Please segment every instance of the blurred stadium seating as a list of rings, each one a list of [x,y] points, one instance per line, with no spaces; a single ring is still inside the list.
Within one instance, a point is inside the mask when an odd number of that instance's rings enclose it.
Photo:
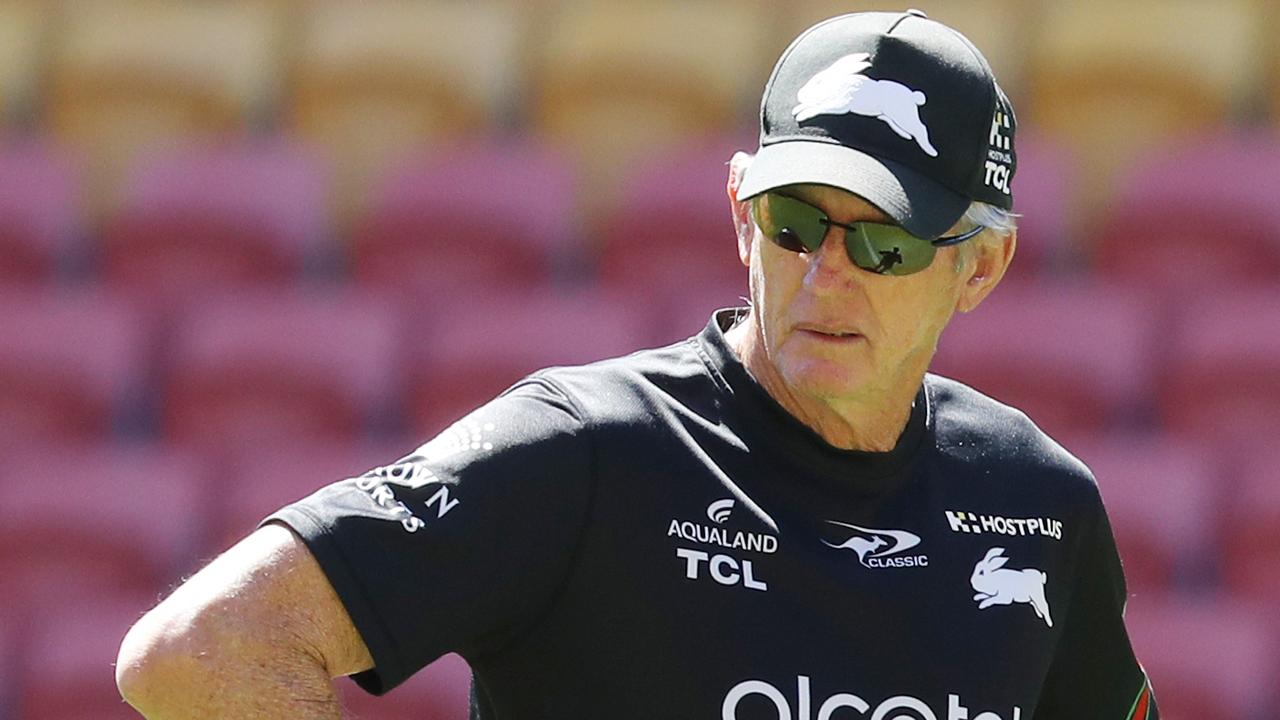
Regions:
[[[50,48],[48,91],[43,104],[43,124],[60,140],[87,157],[91,208],[101,211],[114,206],[119,181],[141,155],[194,138],[207,138],[226,133],[242,134],[270,112],[281,69],[279,28],[270,4],[247,2],[203,3],[169,3],[146,0],[138,2],[99,2],[65,5],[56,16],[59,31]]]
[[[1166,335],[1162,372],[1158,373],[1158,411],[1161,423],[1170,432],[1205,438],[1234,451],[1247,452],[1255,447],[1258,429],[1280,428],[1280,335],[1272,330],[1280,326],[1280,282],[1260,286],[1234,285],[1199,294],[1191,301],[1180,304]]]
[[[620,200],[603,210],[594,239],[599,283],[618,292],[661,296],[688,286],[727,288],[744,295],[747,285],[747,273],[738,256],[733,224],[726,199],[727,159],[750,138],[726,137],[718,141],[705,141],[658,150],[619,173]]]
[[[1143,286],[1153,293],[1168,293],[1176,300],[1208,277],[1229,278],[1233,285],[1243,283],[1280,284],[1280,206],[1276,202],[1276,189],[1280,187],[1280,133],[1267,130],[1210,135],[1144,154],[1118,177],[1112,212],[1098,228],[1098,243],[1091,257],[1096,273]]]
[[[394,411],[393,394],[403,374],[398,359],[395,314],[385,303],[352,290],[334,291],[321,295],[288,289],[239,293],[196,304],[176,322],[159,385],[162,393],[161,433],[169,441],[223,451],[245,443],[286,442],[296,439],[339,439],[360,437]]]
[[[139,618],[151,597],[147,595],[111,595],[98,592],[92,595],[92,609],[85,608],[85,600],[65,599],[61,602],[52,602],[32,621],[27,641],[22,648],[21,690],[16,699],[19,717],[25,720],[137,720],[139,714],[121,700],[114,682],[114,663],[121,641],[131,624]]]
[[[0,0],[0,563],[8,599],[0,608],[0,720],[133,717],[112,689],[110,664],[127,625],[177,579],[249,531],[264,515],[326,483],[393,461],[528,372],[674,341],[698,331],[714,308],[739,304],[747,292],[723,190],[731,151],[753,149],[759,95],[774,59],[803,26],[841,11],[884,8],[867,0],[800,0],[781,7],[764,1],[370,0],[363,2],[94,0]],[[946,333],[934,367],[1025,410],[1096,471],[1131,584],[1129,622],[1167,720],[1265,720],[1280,715],[1274,688],[1280,642],[1280,494],[1270,436],[1280,423],[1280,73],[1280,10],[1266,0],[919,0],[918,7],[966,32],[985,53],[1019,111],[1019,249],[1005,286]],[[345,704],[361,717],[464,718],[468,682],[465,663],[452,655],[382,700],[340,682]]]
[[[470,410],[482,404],[524,376],[543,367],[581,363],[623,354],[653,344],[657,334],[651,309],[631,297],[586,288],[573,292],[546,289],[538,291],[506,292],[493,291],[476,297],[455,299],[409,318],[409,382],[406,394],[411,427],[420,434],[434,435]]]
[[[1221,572],[1226,588],[1237,597],[1249,598],[1268,608],[1280,607],[1280,525],[1280,484],[1275,475],[1280,448],[1269,444],[1248,454],[1238,456],[1236,478],[1223,505]],[[1280,616],[1272,612],[1269,617],[1270,637],[1280,643]]]
[[[1149,374],[1155,330],[1149,300],[1126,285],[1083,279],[1024,281],[1012,277],[1008,286],[998,288],[977,310],[954,319],[951,331],[943,336],[934,367],[941,374],[954,376],[1008,404],[1024,410],[1051,435],[1066,437],[1114,429],[1141,419],[1142,403],[1149,397],[1151,380]]]
[[[1105,433],[1074,441],[1068,448],[1089,466],[1098,481],[1124,565],[1130,596],[1143,597],[1176,589],[1192,592],[1211,584],[1223,549],[1220,544],[1205,539],[1218,537],[1225,520],[1215,496],[1227,478],[1221,459],[1210,444],[1187,439],[1172,439],[1158,433],[1140,435]]]
[[[498,140],[480,144],[473,141],[412,155],[393,162],[371,190],[367,208],[355,224],[348,246],[352,276],[358,284],[416,302],[422,300],[437,302],[446,297],[458,299],[492,288],[510,290],[527,289],[550,284],[564,267],[572,265],[580,251],[575,243],[578,219],[574,168],[565,158],[541,143]],[[494,189],[507,183],[519,192],[496,193]]]
[[[495,134],[513,110],[513,100],[522,97],[524,16],[516,3],[391,0],[365,3],[326,2],[310,4],[291,30],[297,33],[291,67],[292,81],[286,92],[286,127],[315,144],[329,162],[335,179],[335,213],[342,224],[363,210],[368,191],[386,163],[430,144]]]
[[[31,122],[40,101],[39,94],[50,25],[53,18],[46,8],[35,2],[9,2],[0,3],[0,120],[8,127],[22,127]]]
[[[0,571],[6,579],[6,601],[15,609],[41,610],[47,604],[75,598],[130,594],[136,597],[150,594],[173,581],[189,564],[199,541],[210,485],[201,458],[163,445],[105,443],[71,445],[37,444],[7,451],[0,461]]]
[[[127,426],[137,414],[135,401],[146,390],[149,330],[138,310],[127,302],[89,286],[55,290],[52,286],[26,289],[13,288],[0,293],[0,437],[0,446],[6,449],[40,441],[81,440],[109,437],[115,428]]]
[[[570,2],[552,4],[538,26],[539,32],[533,51],[529,118],[532,130],[551,139],[581,165],[586,181],[581,191],[588,212],[618,199],[617,171],[657,150],[686,143],[691,138],[715,137],[734,127],[748,126],[775,53],[765,50],[768,22],[762,5],[721,0],[686,3],[657,0],[641,0],[626,3]]]
[[[324,245],[328,235],[325,172],[303,149],[280,142],[256,140],[209,145],[196,145],[152,155],[139,161],[122,181],[120,205],[110,212],[101,231],[100,254],[101,273],[105,281],[122,292],[177,305],[214,291],[280,286],[303,279],[305,270],[320,268],[336,251]]]
[[[86,259],[79,209],[81,201],[78,169],[67,153],[39,139],[0,142],[0,254],[5,260],[0,265],[0,285],[53,283]]]
[[[1275,679],[1280,672],[1274,633],[1269,633],[1263,607],[1241,602],[1167,596],[1131,601],[1125,615],[1132,643],[1151,679],[1163,720],[1261,720],[1274,717]]]
[[[1199,0],[1076,0],[1038,3],[1040,12],[1034,23],[1035,38],[1024,61],[1029,70],[1020,120],[1067,142],[1082,161],[1086,180],[1080,187],[1078,211],[1095,221],[1111,191],[1116,173],[1139,154],[1161,145],[1180,144],[1197,134],[1217,128],[1262,102],[1259,58],[1265,33],[1257,13],[1261,4],[1250,0],[1203,2]]]

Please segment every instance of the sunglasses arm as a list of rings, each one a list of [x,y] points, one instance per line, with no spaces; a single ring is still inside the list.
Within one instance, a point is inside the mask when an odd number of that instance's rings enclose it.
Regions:
[[[975,236],[987,228],[985,226],[979,225],[963,233],[956,235],[940,237],[929,242],[936,247],[943,247],[957,244]]]

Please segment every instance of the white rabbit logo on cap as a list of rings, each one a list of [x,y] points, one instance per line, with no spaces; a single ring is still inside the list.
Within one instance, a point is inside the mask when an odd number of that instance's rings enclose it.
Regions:
[[[926,103],[925,93],[892,80],[876,80],[861,74],[871,67],[870,54],[863,52],[844,56],[825,69],[815,74],[797,93],[798,103],[792,111],[798,123],[823,114],[837,115],[851,113],[876,118],[884,122],[903,139],[914,139],[921,149],[931,157],[937,157],[939,153],[929,141],[928,131],[919,114],[919,107]]]
[[[1038,617],[1044,620],[1049,627],[1053,626],[1049,607],[1044,590],[1047,576],[1043,571],[1031,568],[1017,570],[1003,568],[1010,558],[1003,557],[1005,549],[1001,547],[994,547],[977,563],[971,576],[971,584],[976,593],[973,599],[979,603],[979,609],[986,609],[994,605],[1009,605],[1015,603],[1025,603],[1030,605]]]

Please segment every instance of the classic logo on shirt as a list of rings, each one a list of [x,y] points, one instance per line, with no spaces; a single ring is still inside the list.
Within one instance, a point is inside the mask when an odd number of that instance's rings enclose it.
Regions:
[[[778,720],[811,720],[810,709],[817,705],[816,720],[831,720],[834,716],[843,719],[853,715],[836,711],[850,710],[869,720],[993,720],[1022,720],[1020,706],[1013,706],[1010,715],[1003,716],[993,711],[985,711],[972,716],[958,693],[948,693],[946,715],[938,714],[924,701],[916,697],[903,694],[887,698],[875,706],[856,693],[838,692],[824,699],[813,697],[810,677],[798,674],[794,706],[788,694],[766,681],[755,679],[742,681],[729,690],[722,703],[721,720],[738,720],[738,708],[744,701],[748,700],[752,718],[763,718],[758,709],[773,704]]]
[[[866,528],[838,521],[828,520],[827,523],[841,528],[840,536],[847,538],[837,544],[823,539],[822,542],[832,548],[853,550],[857,555],[860,563],[866,568],[881,568],[924,567],[928,565],[928,556],[923,554],[909,555],[902,554],[919,545],[922,539],[915,534],[902,530],[887,530]]]
[[[1004,568],[1009,559],[1003,556],[1005,549],[1001,547],[994,547],[977,563],[971,576],[971,584],[976,593],[973,598],[978,604],[979,609],[984,610],[996,605],[1009,605],[1022,602],[1031,606],[1037,617],[1043,619],[1048,627],[1054,626],[1045,593],[1046,573],[1038,569],[1030,568],[1017,570]]]
[[[952,531],[976,534],[993,533],[1014,536],[1025,536],[1038,535],[1061,541],[1063,534],[1063,523],[1059,520],[1048,518],[1016,518],[977,514],[966,511],[946,510],[945,515]]]

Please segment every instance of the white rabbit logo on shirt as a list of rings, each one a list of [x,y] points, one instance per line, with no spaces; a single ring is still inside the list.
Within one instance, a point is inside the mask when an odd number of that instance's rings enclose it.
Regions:
[[[1038,617],[1044,620],[1049,627],[1053,626],[1045,591],[1047,576],[1043,571],[1033,568],[1019,569],[1007,569],[1003,567],[1010,559],[1002,556],[1006,549],[994,546],[976,565],[971,576],[971,584],[976,593],[973,598],[978,604],[979,609],[986,609],[994,605],[1009,605],[1015,603],[1025,603],[1030,605]]]

